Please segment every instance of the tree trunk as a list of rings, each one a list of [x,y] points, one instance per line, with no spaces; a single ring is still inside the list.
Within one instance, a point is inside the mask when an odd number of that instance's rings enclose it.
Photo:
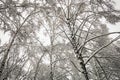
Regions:
[[[81,53],[78,58],[78,59],[80,62],[79,63],[81,67],[82,71],[83,76],[84,74],[85,80],[89,80],[88,73],[83,59]],[[77,54],[78,54],[78,53],[77,52]]]
[[[80,64],[82,71],[83,76],[84,75],[85,80],[89,80],[88,73],[86,68],[85,63],[83,59],[82,54],[80,53],[83,53],[79,51],[81,50],[79,50],[77,45],[76,44],[76,40],[75,35],[74,37],[70,37],[72,38],[72,42],[74,42],[72,44],[74,51],[77,56],[78,61],[79,59],[79,64]]]
[[[1,63],[0,70],[0,80],[2,77],[5,66],[6,61],[8,56],[9,49],[8,49],[6,54],[5,54]]]

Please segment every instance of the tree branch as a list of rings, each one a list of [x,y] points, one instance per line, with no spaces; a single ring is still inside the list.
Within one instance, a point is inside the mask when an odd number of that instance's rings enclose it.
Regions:
[[[91,55],[85,63],[86,64],[99,52],[100,51],[114,42],[119,39],[120,39],[120,35],[114,39],[110,42],[97,50]]]

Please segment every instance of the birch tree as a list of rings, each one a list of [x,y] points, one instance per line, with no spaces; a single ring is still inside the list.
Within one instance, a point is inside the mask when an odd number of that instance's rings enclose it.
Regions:
[[[0,30],[4,32],[5,34],[8,33],[10,34],[10,39],[4,44],[0,46],[0,79],[2,80],[6,79],[19,80],[23,79],[24,80],[44,80],[42,79],[49,80],[89,80],[93,79],[102,80],[119,79],[119,72],[115,71],[110,71],[114,69],[119,69],[118,65],[119,57],[113,58],[112,54],[119,55],[119,48],[114,42],[120,38],[120,32],[112,32],[110,34],[106,25],[102,23],[103,18],[107,23],[115,24],[120,21],[120,12],[114,8],[114,2],[111,0],[0,0]],[[108,36],[114,34],[118,34],[118,37],[111,39]],[[46,36],[48,39],[42,40],[42,36]],[[48,62],[46,65],[44,59],[46,57]],[[109,62],[109,66],[104,65]],[[41,35],[43,31],[44,35]],[[105,68],[110,67],[107,69]],[[44,44],[47,43],[47,45]]]

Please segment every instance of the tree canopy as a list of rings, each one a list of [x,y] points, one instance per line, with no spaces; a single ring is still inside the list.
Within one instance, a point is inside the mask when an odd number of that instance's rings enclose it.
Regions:
[[[0,0],[0,34],[6,35],[7,41],[3,41],[1,37],[0,42],[0,80],[119,80],[120,78],[120,40],[119,42],[120,36],[120,32],[109,32],[107,24],[109,23],[114,25],[120,21],[120,11],[115,8],[115,2],[112,0]],[[108,36],[114,34],[119,35],[115,38],[111,38]],[[107,23],[105,24],[102,23],[103,18]]]

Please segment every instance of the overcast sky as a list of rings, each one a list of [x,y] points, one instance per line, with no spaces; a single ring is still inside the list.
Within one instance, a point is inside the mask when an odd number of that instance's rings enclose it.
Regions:
[[[110,32],[113,32],[120,31],[120,22],[115,24],[116,25],[110,24],[106,22]],[[117,10],[120,10],[120,0],[112,0],[116,2],[115,6]],[[113,35],[110,37],[116,37],[118,35]]]
[[[109,24],[107,25],[109,28],[110,33],[111,32],[120,31],[120,22],[115,25]],[[116,3],[116,9],[119,10],[120,10],[120,0],[114,0]]]

